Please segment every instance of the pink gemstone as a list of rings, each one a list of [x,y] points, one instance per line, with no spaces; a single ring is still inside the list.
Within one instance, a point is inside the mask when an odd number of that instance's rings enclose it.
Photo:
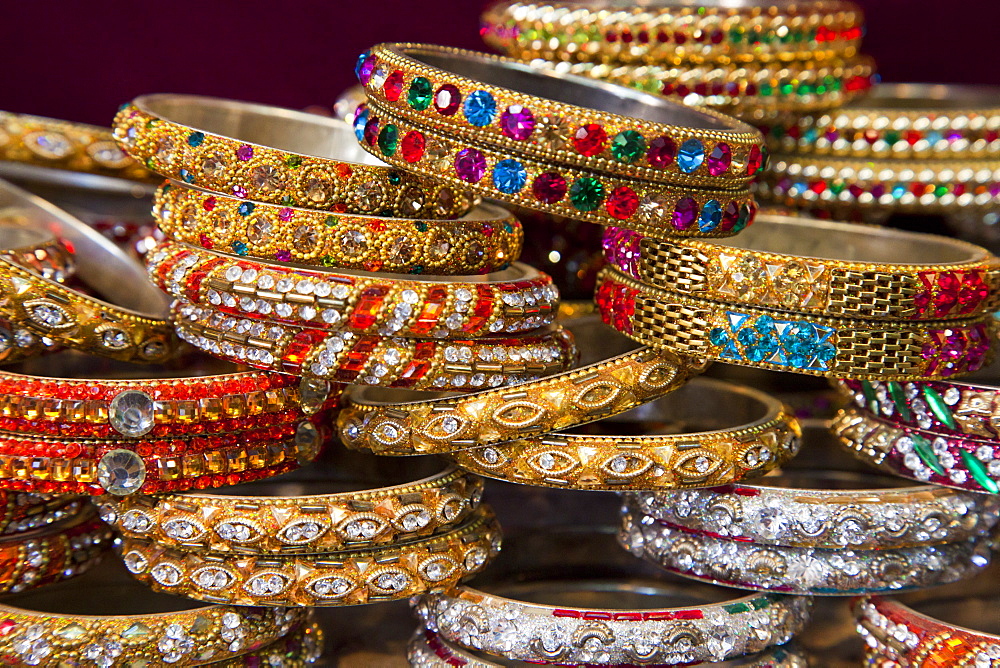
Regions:
[[[237,185],[232,188],[232,194],[237,197],[242,198],[247,197],[247,192],[245,187]]]
[[[379,122],[378,118],[374,116],[370,116],[363,130],[363,139],[369,146],[373,146],[376,144],[379,132]]]
[[[675,142],[667,136],[662,136],[652,140],[649,145],[646,156],[648,164],[655,168],[664,168],[670,165],[673,161],[676,155],[677,149]]]
[[[363,86],[367,86],[371,78],[376,66],[377,60],[376,56],[369,54],[363,61],[359,69],[358,74],[359,81]]]
[[[640,243],[642,235],[630,230],[614,227],[607,227],[603,236],[602,244],[607,260],[635,278],[639,278],[638,262],[640,257]]]
[[[479,151],[473,148],[465,148],[457,153],[454,164],[456,173],[459,178],[470,183],[476,183],[480,181],[486,173],[487,165],[485,156]]]
[[[249,145],[244,144],[237,149],[236,154],[239,160],[244,161],[249,161],[253,156],[253,148]]]
[[[689,229],[694,223],[696,219],[698,211],[698,205],[691,197],[684,197],[677,202],[673,216],[673,225],[675,229],[682,231]]]
[[[870,192],[874,197],[879,198],[885,194],[885,186],[881,184],[877,184],[872,187]]]
[[[723,211],[721,222],[719,228],[720,231],[731,231],[735,226],[738,221],[739,215],[739,205],[734,201],[730,201],[726,206]]]
[[[17,623],[12,619],[8,618],[0,622],[0,636],[5,636],[9,634],[17,627]]]
[[[503,135],[517,140],[527,140],[531,135],[535,127],[535,123],[532,112],[528,109],[520,105],[511,105],[501,114],[500,123],[501,131]]]
[[[292,256],[289,250],[285,249],[282,249],[275,252],[275,259],[282,262],[289,262],[292,260]]]
[[[435,107],[440,114],[446,116],[451,116],[455,114],[459,107],[461,102],[461,95],[456,86],[449,84],[445,84],[440,87],[436,93],[434,99],[434,103]]]
[[[710,174],[714,176],[718,176],[723,174],[729,170],[732,160],[732,153],[730,147],[725,142],[721,142],[716,145],[707,158],[707,168]]]
[[[293,209],[287,207],[280,210],[278,214],[279,219],[286,222],[292,219],[294,213]]]

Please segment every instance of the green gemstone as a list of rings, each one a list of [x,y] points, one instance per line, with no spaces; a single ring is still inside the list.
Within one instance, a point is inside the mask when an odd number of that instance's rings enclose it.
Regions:
[[[898,132],[894,131],[887,131],[884,135],[884,140],[887,144],[892,145],[900,140],[900,136]]]
[[[729,39],[732,43],[737,44],[741,43],[743,41],[745,34],[745,28],[737,26],[729,30]]]
[[[779,125],[775,125],[770,130],[771,134],[776,140],[780,140],[786,134],[784,126]]]
[[[575,208],[581,211],[592,211],[598,208],[604,196],[604,186],[596,179],[588,177],[577,178],[572,185],[569,192],[571,201]]]
[[[646,143],[643,137],[640,133],[633,130],[626,130],[619,133],[613,137],[611,142],[610,151],[613,157],[621,162],[630,163],[634,162],[642,156],[646,150]]]
[[[789,95],[793,93],[795,89],[794,85],[790,83],[784,83],[779,86],[779,90],[782,95]]]
[[[331,255],[327,255],[322,257],[322,264],[327,267],[334,267],[338,265],[337,261],[335,257]]]
[[[948,406],[938,392],[926,384],[923,388],[923,395],[925,400],[935,417],[943,424],[953,429],[957,426],[952,414]]]
[[[898,382],[890,381],[887,385],[891,397],[898,412],[903,420],[907,422],[911,421],[912,416],[903,387]]]
[[[394,185],[398,185],[402,181],[402,177],[400,173],[396,172],[390,172],[388,176],[389,182]],[[391,213],[385,215],[391,216]]]
[[[773,95],[774,91],[773,87],[769,84],[762,84],[759,89],[760,94],[763,96],[769,96]]]
[[[911,438],[916,453],[924,463],[927,466],[940,475],[945,475],[945,471],[931,445],[927,440],[920,436],[913,434]]]
[[[846,182],[839,179],[827,185],[829,189],[834,195],[839,195],[843,191],[846,186]]]
[[[289,156],[285,161],[286,165],[290,168],[296,168],[300,167],[303,161],[302,157],[298,156]]]
[[[966,467],[972,475],[975,481],[986,491],[995,494],[1000,493],[1000,486],[989,475],[986,468],[982,462],[972,454],[964,450],[960,450],[959,453]]]
[[[339,218],[335,216],[330,215],[325,218],[324,223],[327,227],[332,227],[336,226],[339,222]]]
[[[750,607],[745,603],[735,603],[722,606],[724,611],[730,614],[735,614],[742,613],[750,611]]]
[[[399,137],[398,128],[393,124],[386,124],[381,130],[378,136],[378,145],[383,154],[387,156],[392,156],[397,149]]]
[[[432,86],[429,80],[424,77],[414,77],[408,91],[407,98],[408,105],[419,112],[426,109],[430,106],[432,99]]]
[[[877,415],[879,411],[879,404],[874,387],[872,385],[869,381],[863,380],[861,384],[862,386],[862,392],[865,398],[865,401],[869,411]]]
[[[416,222],[415,225],[416,229],[420,232],[426,232],[428,228],[428,227],[427,223],[423,222]]]
[[[949,190],[947,185],[938,185],[933,192],[936,197],[942,197],[947,194]]]

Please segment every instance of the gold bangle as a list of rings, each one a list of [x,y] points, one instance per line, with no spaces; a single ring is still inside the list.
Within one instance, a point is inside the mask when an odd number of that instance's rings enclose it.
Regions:
[[[454,391],[469,391],[515,383],[563,371],[574,362],[577,352],[570,334],[559,325],[515,337],[438,340],[361,335],[337,330],[327,332],[274,325],[265,329],[259,320],[230,317],[210,308],[200,307],[178,300],[174,308],[176,327],[181,338],[209,354],[252,367],[340,383],[376,385],[409,389],[448,389]]]
[[[242,485],[231,494],[188,493],[133,497],[101,504],[102,515],[126,537],[149,540],[164,548],[237,555],[262,555],[317,554],[399,544],[452,529],[480,506],[483,482],[477,477],[429,460],[430,466],[418,466],[400,477],[409,482],[365,490],[360,479],[353,476],[339,486],[358,490],[335,493],[310,493],[313,488],[330,489],[330,481],[290,478]],[[419,471],[429,468],[438,472],[418,480]]]
[[[6,217],[0,223],[0,257],[12,263],[20,266],[49,280],[61,283],[75,275],[76,268],[73,253],[55,236],[37,228],[16,223],[16,217]]]
[[[174,297],[230,315],[253,318],[265,325],[288,325],[313,330],[339,331],[386,336],[429,337],[443,339],[496,336],[534,331],[554,322],[559,295],[550,277],[520,262],[499,273],[461,278],[383,274],[342,270],[305,270],[269,262],[244,259],[167,240],[148,256],[147,263],[151,280]]]
[[[84,497],[72,495],[57,495],[37,493],[23,493],[14,491],[0,490],[0,536],[5,537],[12,536],[51,525],[84,513],[90,502]]]
[[[663,186],[701,187],[725,190],[746,189],[757,169],[763,140],[756,128],[715,112],[672,104],[654,96],[605,87],[587,78],[557,77],[509,58],[445,47],[407,43],[376,45],[358,64],[357,75],[366,92],[372,112],[465,142],[477,149],[492,148],[508,158],[522,158],[580,169],[608,177],[621,177]],[[408,147],[402,127],[394,132],[369,120],[363,131],[362,147],[371,150],[378,144],[378,156],[406,168]],[[454,168],[460,179],[477,171],[473,161],[459,159]],[[555,146],[549,136],[561,126],[569,139]]]
[[[995,311],[1000,297],[1000,264],[986,249],[954,239],[885,228],[862,228],[855,225],[771,214],[759,217],[757,225],[733,240],[711,243],[689,239],[658,240],[609,227],[604,236],[605,255],[611,264],[648,285],[695,298],[795,312],[864,319],[901,320],[968,318]]]
[[[444,221],[355,216],[257,203],[175,184],[164,184],[157,193],[152,212],[160,229],[168,236],[180,242],[232,253],[237,256],[334,268],[434,275],[467,275],[484,274],[505,269],[521,254],[523,235],[520,221],[502,208],[483,204],[458,220]]]
[[[574,427],[622,413],[675,390],[704,367],[699,362],[634,346],[627,338],[611,336],[596,317],[567,323],[581,350],[603,355],[625,350],[629,351],[561,374],[519,384],[510,388],[483,391],[466,395],[428,398],[423,394],[357,387],[349,392],[347,404],[339,412],[337,422],[341,440],[347,448],[368,449],[380,455],[403,455],[447,453]]]
[[[882,84],[875,85],[869,94],[844,106],[819,115],[808,115],[764,129],[771,151],[784,154],[828,155],[866,159],[962,159],[995,158],[1000,152],[1000,88],[937,84]]]
[[[698,417],[711,426],[709,431],[667,435],[629,436],[592,436],[558,433],[521,439],[453,453],[448,456],[461,468],[484,476],[522,484],[569,489],[620,491],[633,490],[664,490],[723,485],[763,475],[797,453],[800,429],[796,420],[781,403],[763,393],[718,381],[696,379],[640,409],[638,418],[689,420],[698,429]],[[718,408],[721,404],[727,407],[726,421],[719,427]]]
[[[551,61],[592,61],[639,65],[646,63],[671,63],[676,64],[820,60],[853,55],[860,43],[864,19],[861,9],[853,2],[814,0],[792,4],[780,2],[749,2],[696,6],[676,0],[662,0],[637,6],[567,0],[552,3],[506,0],[488,6],[481,18],[481,34],[487,45],[518,59],[540,58]]]
[[[381,158],[410,170],[456,184],[463,184],[482,196],[513,205],[579,220],[640,230],[660,236],[668,235],[716,237],[734,235],[752,222],[757,207],[748,189],[732,190],[689,188],[663,185],[581,169],[549,161],[511,158],[508,150],[486,146],[476,147],[447,135],[408,123],[402,116],[396,116],[372,102],[366,127],[392,127],[402,138],[419,136],[424,149],[411,164],[397,153],[390,156],[382,153]],[[373,154],[384,149],[377,145],[371,148]],[[513,181],[506,180],[513,173]]]
[[[325,607],[389,601],[447,588],[482,569],[499,551],[500,529],[491,510],[483,505],[468,522],[448,532],[391,547],[303,556],[252,557],[171,550],[152,543],[130,538],[123,538],[121,549],[126,566],[136,577],[154,590],[210,602],[260,606],[316,606]]]
[[[595,298],[606,322],[641,343],[683,355],[713,359],[733,364],[830,377],[882,380],[913,380],[954,377],[980,369],[988,360],[997,323],[991,318],[939,321],[866,321],[826,318],[796,313],[783,313],[760,308],[729,305],[681,296],[644,285],[611,268],[603,269]]]
[[[111,132],[106,128],[36,116],[0,111],[0,161],[6,161],[115,177],[136,181],[153,181],[157,178],[137,163],[118,147]]]
[[[147,168],[167,178],[256,201],[349,213],[387,215],[393,217],[457,218],[465,214],[476,202],[469,194],[373,162],[358,150],[355,138],[348,124],[321,116],[274,107],[205,97],[178,95],[151,95],[139,97],[119,112],[114,121],[114,136],[124,149]],[[324,155],[313,156],[300,151],[325,146]]]
[[[228,660],[210,664],[211,668],[246,668],[253,666],[260,668],[307,668],[317,663],[322,657],[325,638],[321,624],[311,622],[266,646],[240,656]]]

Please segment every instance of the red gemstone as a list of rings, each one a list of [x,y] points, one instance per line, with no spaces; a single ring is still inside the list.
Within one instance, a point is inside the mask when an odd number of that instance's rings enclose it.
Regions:
[[[598,124],[588,124],[582,126],[577,129],[573,136],[572,141],[577,151],[584,156],[590,157],[600,154],[606,147],[608,138],[607,134],[602,126]]]
[[[567,189],[567,185],[566,181],[560,174],[550,172],[539,175],[533,182],[532,191],[535,198],[540,201],[549,204],[558,202],[566,195]]]
[[[376,144],[379,132],[379,119],[373,116],[370,116],[363,130],[363,139],[369,146],[373,146]]]
[[[756,174],[761,167],[763,161],[763,157],[760,149],[757,145],[753,145],[748,153],[747,164],[747,172],[748,176],[752,176]]]
[[[962,286],[958,296],[959,310],[961,314],[968,314],[974,312],[978,307],[989,295],[989,289],[982,279],[982,272],[974,271],[966,273],[962,282]]]
[[[854,198],[858,198],[865,192],[863,188],[856,184],[851,184],[848,188],[849,191]]]
[[[404,78],[402,71],[396,69],[388,76],[383,85],[383,94],[387,100],[393,102],[397,101],[402,91]]]
[[[710,174],[714,176],[718,176],[723,174],[729,170],[732,159],[732,153],[730,147],[725,142],[719,142],[710,153],[707,159],[707,168]]]
[[[825,191],[827,187],[827,183],[823,180],[819,180],[810,184],[809,187],[810,190],[818,195]]]
[[[639,205],[639,199],[635,192],[630,188],[626,186],[619,186],[610,193],[606,201],[606,209],[611,216],[620,220],[625,220],[631,217],[635,212]]]
[[[676,155],[677,149],[676,144],[671,138],[664,136],[653,139],[650,143],[646,155],[647,161],[652,167],[659,168],[664,168],[670,165],[673,161]]]
[[[422,158],[425,148],[425,137],[420,131],[412,130],[405,135],[402,140],[400,149],[403,157],[408,163],[416,163]]]
[[[739,205],[734,201],[730,201],[726,206],[723,211],[721,222],[719,228],[720,231],[731,231],[735,226],[739,218]]]
[[[441,115],[447,116],[451,116],[455,114],[459,107],[461,102],[461,95],[456,86],[449,84],[445,84],[438,89],[434,97],[434,106]]]
[[[922,139],[922,132],[915,130],[908,130],[904,135],[905,140],[912,146]]]
[[[211,211],[215,208],[216,204],[216,197],[208,197],[203,201],[202,205],[205,211]]]

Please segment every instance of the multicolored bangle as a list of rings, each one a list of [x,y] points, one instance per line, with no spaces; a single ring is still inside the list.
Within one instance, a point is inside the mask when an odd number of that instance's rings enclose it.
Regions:
[[[954,239],[893,229],[860,228],[856,225],[785,216],[759,216],[757,226],[730,240],[707,242],[690,239],[653,239],[614,227],[605,230],[604,247],[608,262],[648,285],[698,299],[836,317],[887,320],[908,320],[968,318],[995,311],[1000,300],[1000,263],[985,249]]]
[[[282,555],[278,556],[228,555],[182,551],[131,538],[123,539],[121,548],[126,567],[141,581],[160,591],[215,603],[276,606],[342,606],[402,599],[418,594],[450,588],[462,579],[481,570],[499,551],[500,530],[491,510],[482,505],[467,522],[452,530],[396,546],[310,555]]]
[[[821,60],[854,55],[860,42],[864,19],[861,9],[854,3],[837,0],[812,0],[793,4],[784,2],[738,2],[695,7],[679,0],[659,0],[636,7],[572,0],[544,3],[515,0],[505,0],[491,4],[482,14],[480,34],[488,45],[510,56],[524,60],[538,58],[553,61],[587,61],[612,62],[636,66],[652,63],[746,63]]]
[[[347,270],[309,270],[258,260],[250,260],[166,240],[147,257],[147,268],[152,281],[174,297],[229,315],[252,318],[264,325],[292,326],[302,329],[441,339],[467,338],[519,333],[542,328],[554,322],[559,295],[550,277],[520,262],[501,272],[482,276],[450,277],[377,274]]]
[[[1000,153],[1000,88],[933,84],[883,84],[873,86],[869,94],[835,110],[818,115],[805,115],[794,121],[765,128],[765,136],[772,151],[783,154],[800,153],[868,159],[963,159],[996,158]]]
[[[385,215],[394,217],[455,218],[464,215],[476,202],[464,192],[383,165],[360,152],[349,125],[326,117],[258,104],[187,95],[150,95],[140,97],[120,110],[114,121],[114,138],[136,160],[162,176],[229,195],[261,202],[351,213]],[[320,149],[320,156],[303,152]]]
[[[165,184],[157,193],[153,213],[161,230],[174,240],[208,249],[218,249],[238,256],[335,268],[436,275],[467,275],[484,274],[505,269],[520,256],[523,239],[521,224],[512,214],[498,207],[481,204],[461,219],[449,221],[403,219],[341,214],[253,202],[176,184]]]
[[[380,44],[359,58],[356,72],[373,114],[398,120],[464,142],[477,149],[491,148],[510,157],[557,164],[613,178],[618,177],[663,186],[702,187],[720,190],[746,189],[759,166],[762,137],[753,127],[721,114],[672,104],[654,96],[605,87],[587,78],[551,76],[511,59],[452,48],[417,44]],[[396,159],[396,141],[402,154],[407,152],[404,132],[387,130],[388,125],[373,125],[370,117],[364,131],[362,148],[379,144],[380,155]],[[546,139],[562,126],[568,140],[556,147]]]
[[[606,323],[641,343],[681,355],[708,358],[739,365],[839,378],[893,380],[928,379],[955,376],[977,370],[987,361],[995,324],[991,317],[951,321],[864,321],[828,318],[749,307],[728,306],[717,302],[690,298],[649,287],[609,267],[602,271],[595,299]]]

